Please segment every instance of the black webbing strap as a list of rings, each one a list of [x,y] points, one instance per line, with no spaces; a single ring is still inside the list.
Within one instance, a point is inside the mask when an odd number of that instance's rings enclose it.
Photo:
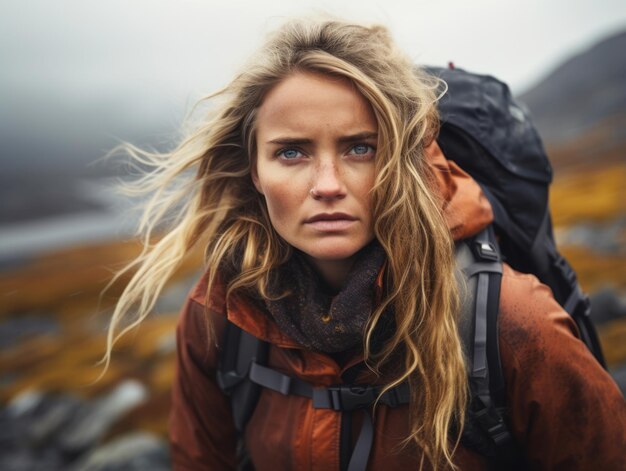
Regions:
[[[488,263],[476,262],[469,266],[463,270],[465,274],[468,278],[480,273],[495,273],[502,274],[502,267],[500,264],[492,263]]]
[[[340,460],[340,471],[347,471],[351,456],[353,452],[352,445],[352,433],[353,411],[342,411],[341,415],[340,436],[340,446],[339,448],[340,452],[339,456]]]
[[[260,393],[260,386],[247,380],[249,367],[251,362],[266,363],[269,345],[228,321],[224,332],[223,350],[220,355],[216,377],[219,386],[223,391],[231,396],[231,400],[234,424],[239,433],[243,431],[256,406]]]
[[[590,316],[591,312],[591,306],[589,298],[583,293],[580,287],[576,282],[575,286],[568,298],[563,307],[571,316],[577,324],[582,340],[587,346],[596,359],[604,369],[607,369],[606,363],[598,337],[597,333]]]
[[[363,423],[348,465],[348,471],[366,471],[372,444],[374,431],[372,417],[370,411],[366,409],[364,412]]]
[[[471,420],[487,435],[492,442],[498,469],[515,469],[511,465],[516,462],[519,455],[515,448],[515,444],[504,418],[504,381],[499,356],[497,320],[499,305],[499,296],[502,273],[502,265],[493,231],[490,226],[475,237],[472,248],[476,257],[474,263],[463,269],[467,277],[476,277],[476,287],[474,303],[474,332],[472,350],[472,360],[469,370],[469,379],[472,396],[470,407]]]
[[[475,237],[472,249],[478,261],[474,262],[462,269],[468,279],[477,275],[477,285],[474,300],[474,332],[472,350],[472,364],[469,372],[471,381],[478,386],[477,393],[489,395],[488,353],[487,349],[488,341],[489,308],[490,276],[502,274],[502,264],[494,241],[495,236],[486,229]]]
[[[341,415],[339,452],[340,466],[340,471],[347,471],[353,454],[352,432],[354,411],[342,411]],[[364,362],[360,362],[346,369],[341,375],[342,383],[345,384],[355,384],[358,377],[365,368],[366,366]]]
[[[486,273],[479,273],[478,277],[475,304],[475,321],[473,355],[472,367],[470,373],[470,377],[478,382],[481,386],[478,392],[484,392],[486,383],[486,392],[488,393],[487,340],[487,302],[489,275]]]
[[[311,398],[314,408],[321,409],[331,409],[337,411],[350,411],[370,407],[375,402],[380,390],[376,386],[364,385],[335,385],[327,387],[314,387],[309,383],[299,378],[289,376],[265,366],[252,362],[249,372],[249,379],[253,382],[268,389],[287,395],[293,394]],[[407,383],[403,383],[398,386],[387,391],[381,396],[379,402],[391,407],[409,403],[410,393]]]
[[[359,409],[364,409],[363,423],[347,467],[347,471],[361,471],[366,469],[373,440],[373,423],[371,414],[369,410],[376,400],[380,391],[377,387],[368,385],[335,385],[327,387],[314,387],[309,383],[298,378],[289,376],[252,361],[249,372],[249,379],[253,382],[268,389],[287,395],[293,394],[311,398],[313,407],[317,409],[331,409],[336,411],[349,412]],[[410,397],[410,391],[407,383],[403,383],[383,393],[379,402],[391,407],[396,407],[403,404],[408,404]]]

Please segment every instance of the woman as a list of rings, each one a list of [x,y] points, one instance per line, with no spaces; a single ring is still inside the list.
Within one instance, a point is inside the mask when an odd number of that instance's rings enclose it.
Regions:
[[[225,319],[271,344],[268,365],[319,387],[338,384],[364,360],[368,368],[357,370],[356,384],[376,383],[387,389],[406,381],[412,391],[409,405],[393,408],[378,404],[374,411],[375,433],[368,469],[487,469],[487,459],[458,443],[467,401],[467,375],[457,327],[459,299],[454,273],[453,241],[475,234],[492,220],[491,210],[476,183],[442,155],[434,139],[437,132],[437,81],[415,71],[410,61],[396,49],[385,28],[312,20],[285,24],[220,95],[226,99],[215,117],[168,155],[138,155],[157,166],[144,181],[146,190],[158,190],[142,219],[148,242],[157,221],[176,208],[177,217],[171,230],[135,262],[139,268],[118,303],[109,334],[109,348],[122,317],[139,302],[138,319],[122,333],[145,318],[164,283],[185,256],[198,247],[205,251],[206,273],[185,303],[178,329],[178,365],[170,427],[175,469],[233,469],[236,465],[236,436],[228,398],[217,387],[215,376]],[[536,279],[505,270],[502,285],[500,343],[513,434],[531,463],[541,469],[587,469],[595,465],[618,470],[622,453],[614,443],[624,443],[624,402],[615,385],[576,338],[573,323]],[[310,399],[264,390],[244,433],[247,450],[256,469],[337,469],[347,463],[340,458],[341,412],[312,408]],[[173,195],[164,196],[163,189],[187,176],[191,168],[196,174]],[[353,433],[356,437],[363,415],[356,414]],[[580,451],[592,445],[588,456]]]

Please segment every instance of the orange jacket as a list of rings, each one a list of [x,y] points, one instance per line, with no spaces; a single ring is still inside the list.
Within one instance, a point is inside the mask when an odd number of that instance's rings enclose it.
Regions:
[[[549,289],[532,276],[520,274],[505,266],[502,280],[499,321],[500,350],[513,435],[528,457],[533,469],[591,470],[624,470],[626,454],[626,402],[612,379],[598,364],[578,337],[575,323],[554,300]],[[270,344],[268,363],[270,367],[318,386],[340,384],[342,372],[362,359],[357,355],[342,368],[328,355],[305,350],[281,332],[271,318],[243,298],[224,299],[222,288],[217,286],[208,297],[202,279],[189,297],[182,311],[178,328],[178,369],[173,391],[170,424],[171,453],[175,470],[236,470],[236,436],[228,397],[221,392],[215,381],[218,351],[217,341],[207,342],[205,318],[207,308],[219,333],[227,320]],[[312,408],[310,399],[263,389],[258,404],[246,428],[245,437],[249,454],[257,470],[338,470],[341,412]],[[433,143],[427,152],[435,170],[444,202],[444,213],[456,240],[473,235],[492,220],[491,210],[478,185],[453,163],[446,161],[437,145]],[[409,434],[407,406],[392,408],[379,404],[374,417],[375,434],[368,469],[418,469],[420,454],[412,445],[402,449],[399,444]],[[488,465],[483,457],[462,446],[455,453],[454,462],[463,470],[486,470]],[[358,410],[355,419],[355,429],[359,428]]]

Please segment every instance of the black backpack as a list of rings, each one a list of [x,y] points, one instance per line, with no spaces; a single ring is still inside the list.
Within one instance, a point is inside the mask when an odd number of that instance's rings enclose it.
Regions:
[[[478,182],[492,205],[495,217],[494,224],[476,236],[456,244],[457,264],[468,288],[464,300],[459,329],[468,362],[467,368],[471,397],[462,438],[464,445],[486,456],[497,469],[525,469],[525,460],[512,439],[507,422],[504,379],[500,362],[497,324],[502,264],[504,260],[516,270],[533,274],[552,289],[555,298],[574,319],[585,343],[601,365],[605,366],[599,343],[591,320],[589,300],[580,289],[574,271],[556,249],[548,206],[548,186],[552,179],[552,170],[538,135],[523,107],[515,101],[506,85],[492,77],[472,74],[459,69],[428,68],[430,73],[443,79],[449,87],[439,104],[442,127],[437,140],[447,158],[454,161]],[[354,471],[366,469],[373,436],[370,408],[380,392],[376,386],[352,384],[361,370],[358,365],[344,373],[344,384],[320,389],[298,378],[290,377],[267,367],[268,345],[227,321],[217,376],[218,384],[231,398],[235,427],[242,432],[256,405],[262,386],[284,394],[295,394],[311,398],[313,407],[333,409],[342,413],[340,458],[342,470]],[[384,393],[379,402],[391,407],[408,404],[410,394],[406,383]],[[351,414],[356,408],[365,410],[363,423],[354,450],[350,450]],[[240,442],[240,469],[252,469]]]

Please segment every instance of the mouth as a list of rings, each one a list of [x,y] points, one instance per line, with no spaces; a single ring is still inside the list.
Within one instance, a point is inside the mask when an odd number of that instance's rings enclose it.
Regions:
[[[347,229],[357,221],[357,218],[344,213],[322,213],[305,220],[305,224],[310,226],[319,231],[326,232],[333,232]]]
[[[312,223],[322,221],[332,221],[345,220],[352,221],[356,220],[356,218],[347,214],[343,213],[320,213],[306,220],[305,219],[305,223]]]

